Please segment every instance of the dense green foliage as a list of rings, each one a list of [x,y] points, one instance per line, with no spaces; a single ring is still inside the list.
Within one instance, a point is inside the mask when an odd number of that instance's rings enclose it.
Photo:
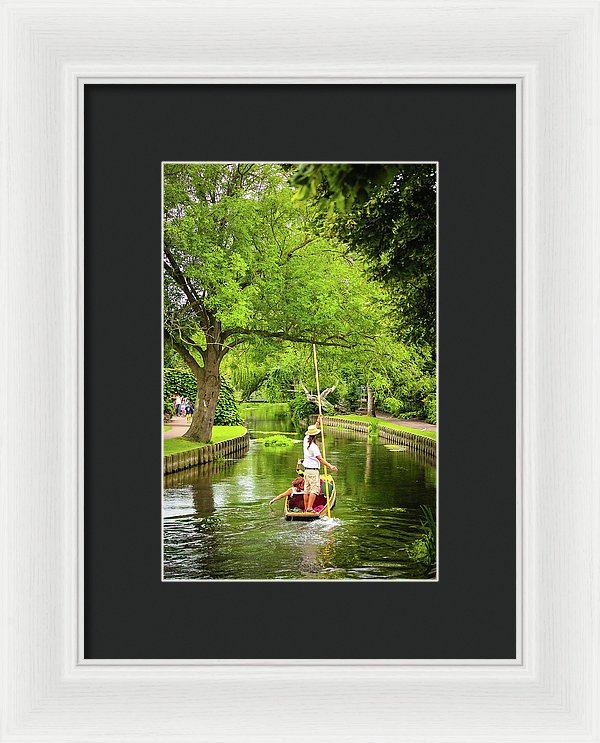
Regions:
[[[336,210],[343,212],[363,204],[369,200],[374,189],[388,185],[399,172],[400,166],[396,164],[359,164],[320,163],[316,164],[302,164],[293,170],[290,183],[297,188],[297,197],[302,200],[315,200],[330,213]]]
[[[437,168],[432,164],[384,165],[313,164],[300,166],[291,181],[298,186],[298,197],[312,199],[322,206],[327,205],[327,215],[322,224],[322,233],[340,239],[354,251],[366,257],[371,275],[382,282],[387,289],[390,315],[400,337],[405,341],[419,345],[426,344],[435,351],[436,341],[436,244]]]
[[[273,402],[290,402],[296,423],[317,410],[304,397],[303,389],[315,394],[312,342],[318,344],[321,389],[332,388],[324,412],[356,410],[364,404],[367,387],[373,394],[376,406],[398,417],[435,417],[435,330],[436,166],[319,164],[298,166],[206,163],[166,165],[164,185],[165,357],[173,368],[185,363],[202,393],[189,437],[206,441],[213,423],[237,421],[232,394],[218,390],[226,373],[241,400],[253,396]]]
[[[261,439],[261,442],[264,446],[271,447],[288,448],[296,445],[298,443],[290,438],[286,436],[279,434],[275,434],[268,437]]]
[[[308,423],[310,416],[318,414],[318,408],[316,404],[307,400],[304,395],[297,395],[290,400],[289,405],[291,413],[292,422],[297,426],[305,425]]]
[[[425,420],[430,423],[435,424],[437,423],[437,397],[436,393],[432,393],[425,398],[424,403]]]
[[[369,280],[358,259],[350,256],[335,239],[325,237],[315,229],[314,208],[297,202],[287,181],[288,170],[275,164],[207,164],[165,164],[164,193],[164,315],[165,349],[174,349],[195,374],[205,405],[199,406],[189,435],[204,441],[209,434],[218,390],[219,370],[226,355],[243,345],[287,341],[309,348],[313,342],[323,347],[364,348],[379,335],[384,321],[381,288]],[[287,380],[270,373],[271,397]]]
[[[430,352],[405,347],[394,338],[387,337],[380,342],[372,340],[368,349],[355,348],[352,353],[337,348],[323,348],[319,350],[319,370],[322,389],[336,387],[326,398],[324,413],[333,413],[332,404],[338,412],[349,412],[359,409],[366,392],[366,383],[370,384],[378,408],[400,418],[426,417],[432,408],[426,409],[426,402],[435,393],[436,383]],[[312,356],[305,347],[292,344],[281,344],[273,349],[262,341],[257,349],[251,344],[243,350],[233,351],[224,362],[224,369],[245,400],[254,392],[258,398],[270,401],[290,401],[295,422],[306,419],[309,412],[316,413],[316,405],[307,402],[303,392],[304,387],[311,392],[316,392]]]
[[[436,522],[431,507],[422,505],[421,508],[423,515],[421,522],[422,536],[416,540],[407,548],[407,552],[410,558],[425,565],[430,570],[435,570],[437,555]]]
[[[178,393],[188,398],[194,404],[197,393],[197,383],[193,374],[188,369],[181,369],[165,368],[163,371],[163,396],[165,401],[170,399],[172,395]]]
[[[186,369],[164,368],[163,392],[164,396],[164,412],[173,414],[173,402],[170,395],[180,393],[188,398],[194,405],[197,397],[197,382],[193,373]],[[234,389],[227,379],[222,375],[219,396],[215,411],[215,425],[223,426],[232,425],[239,425],[243,422],[235,396]]]
[[[231,384],[223,377],[221,377],[221,384],[219,396],[215,411],[215,426],[229,426],[240,425],[244,422],[236,400],[234,390]]]

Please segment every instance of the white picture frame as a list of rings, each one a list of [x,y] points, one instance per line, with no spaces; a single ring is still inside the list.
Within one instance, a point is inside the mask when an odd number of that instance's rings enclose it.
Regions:
[[[145,2],[1,1],[2,104],[1,275],[3,409],[0,540],[2,555],[0,741],[345,741],[599,741],[599,468],[597,424],[599,413],[600,210],[599,0],[524,2],[307,0],[287,4],[270,1]],[[518,443],[520,648],[516,661],[280,661],[204,663],[196,661],[90,663],[82,658],[78,620],[81,613],[82,381],[82,206],[79,175],[82,153],[80,101],[84,82],[256,82],[515,83],[519,98],[518,207]],[[11,414],[22,399],[34,401],[30,415]],[[285,700],[304,701],[306,715],[292,714]],[[310,700],[317,688],[325,691],[326,704],[318,710]]]

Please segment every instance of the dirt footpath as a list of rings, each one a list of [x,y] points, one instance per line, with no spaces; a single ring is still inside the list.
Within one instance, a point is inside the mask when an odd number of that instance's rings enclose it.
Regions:
[[[189,428],[189,425],[186,421],[185,415],[182,417],[173,417],[166,425],[171,426],[171,430],[169,430],[163,433],[163,438],[168,439],[181,436],[185,434]]]
[[[424,430],[437,431],[437,425],[428,423],[424,421],[416,419],[402,420],[394,417],[382,411],[376,411],[376,417],[382,421],[385,421],[399,425],[417,429],[420,430]]]

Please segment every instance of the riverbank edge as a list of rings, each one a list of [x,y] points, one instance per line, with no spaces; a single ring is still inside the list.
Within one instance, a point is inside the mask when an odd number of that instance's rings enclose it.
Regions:
[[[378,434],[380,438],[390,443],[405,445],[410,449],[427,455],[435,459],[437,458],[437,440],[414,433],[394,429],[384,425],[380,425],[378,429]],[[357,421],[341,418],[329,416],[323,416],[323,424],[369,434],[369,422]]]
[[[243,435],[221,441],[214,444],[201,445],[196,448],[185,451],[163,456],[163,474],[169,474],[201,464],[208,463],[225,456],[240,455],[246,452],[249,447],[249,433],[247,430]]]

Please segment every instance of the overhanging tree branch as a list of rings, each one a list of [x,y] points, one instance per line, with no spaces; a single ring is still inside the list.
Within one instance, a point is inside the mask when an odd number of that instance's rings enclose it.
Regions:
[[[287,340],[300,343],[314,343],[320,346],[331,346],[345,348],[352,348],[355,346],[347,342],[346,339],[339,336],[331,336],[322,340],[304,337],[283,331],[272,331],[251,329],[233,328],[224,331],[221,336],[223,340],[232,336],[236,336],[240,335],[247,336],[255,335],[282,340]],[[240,339],[235,339],[227,344],[228,348],[233,348],[246,340],[244,337]]]
[[[206,326],[210,324],[208,314],[204,305],[194,289],[186,279],[177,262],[168,247],[165,245],[163,250],[169,262],[164,262],[165,272],[171,277],[184,293],[193,309],[201,314]]]
[[[202,374],[202,367],[183,343],[179,341],[176,341],[170,338],[173,347],[181,356],[188,365],[191,370],[197,378]]]

